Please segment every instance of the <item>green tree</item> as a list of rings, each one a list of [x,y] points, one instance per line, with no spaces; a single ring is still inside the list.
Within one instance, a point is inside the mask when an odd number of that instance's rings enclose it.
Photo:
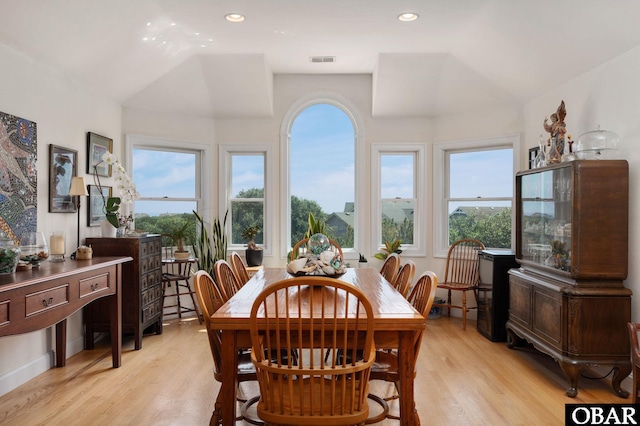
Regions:
[[[449,217],[449,243],[465,238],[472,238],[477,239],[483,243],[486,247],[497,248],[511,248],[511,208],[506,208],[493,215],[489,215],[473,212],[468,215],[454,215]]]
[[[190,223],[185,233],[184,242],[186,246],[191,246],[195,240],[196,230],[195,219],[193,213],[184,213],[180,214],[165,214],[158,216],[150,216],[136,217],[135,222],[135,228],[153,234],[160,234],[162,235],[171,234],[174,230],[182,228],[186,223]],[[173,245],[170,238],[163,238],[163,246]]]
[[[247,228],[253,226],[258,226],[261,230],[254,238],[255,243],[263,245],[264,239],[262,230],[264,229],[264,203],[260,201],[233,201],[230,213],[232,228],[231,244],[242,244],[248,242],[242,236],[242,232]],[[253,188],[241,191],[237,194],[236,198],[253,199],[262,199],[264,196],[264,190],[261,188]]]
[[[312,212],[316,220],[326,220],[327,215],[316,201],[300,198],[296,196],[291,196],[291,242],[292,244],[303,239],[308,227],[308,214]],[[331,238],[334,238],[330,235],[327,235]]]

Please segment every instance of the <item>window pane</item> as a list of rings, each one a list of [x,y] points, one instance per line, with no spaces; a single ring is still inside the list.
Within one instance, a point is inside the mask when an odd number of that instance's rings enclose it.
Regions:
[[[243,230],[251,226],[259,226],[261,230],[254,238],[254,241],[258,244],[263,244],[264,216],[264,205],[262,201],[258,202],[244,201],[230,201],[231,209],[230,214],[232,226],[232,239],[231,244],[246,244],[248,241],[242,237]]]
[[[332,105],[324,104],[316,104],[305,109],[296,118],[291,128],[290,151],[291,235],[291,245],[300,240],[308,228],[307,220],[310,212],[318,219],[326,221],[327,225],[326,233],[343,247],[350,248],[354,245],[353,225],[355,192],[355,179],[354,166],[355,158],[354,129],[350,118],[340,109]]]
[[[511,148],[480,151],[473,151],[454,153],[449,154],[449,198],[505,197],[512,197],[514,176],[513,167],[513,152]]]
[[[383,201],[381,206],[382,234],[382,242],[391,242],[400,239],[402,244],[409,245],[414,243],[414,201]]]
[[[196,164],[197,154],[191,153],[133,148],[133,177],[138,191],[142,197],[196,198]]]
[[[448,216],[449,244],[463,238],[472,238],[480,240],[487,248],[511,248],[511,216],[512,206],[511,201],[478,201],[466,202],[452,201],[448,204]]]
[[[231,159],[232,163],[232,187],[231,192],[233,198],[251,198],[262,197],[264,192],[264,155],[242,155],[234,154]]]
[[[388,154],[384,154],[380,156],[381,162],[381,198],[391,199],[392,198],[414,198],[414,155]]]

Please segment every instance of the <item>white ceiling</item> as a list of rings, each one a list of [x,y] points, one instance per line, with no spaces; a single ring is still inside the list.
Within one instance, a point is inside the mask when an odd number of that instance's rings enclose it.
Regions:
[[[128,107],[167,111],[203,117],[271,117],[273,110],[273,75],[281,73],[326,74],[372,74],[373,116],[446,116],[506,105],[519,105],[633,48],[640,45],[640,1],[634,0],[211,0],[0,0],[0,41]],[[225,21],[224,15],[232,11],[246,15],[246,21],[237,25]],[[407,23],[399,22],[397,15],[409,11],[418,13],[421,19]],[[319,55],[336,56],[336,63],[311,63],[308,57]]]

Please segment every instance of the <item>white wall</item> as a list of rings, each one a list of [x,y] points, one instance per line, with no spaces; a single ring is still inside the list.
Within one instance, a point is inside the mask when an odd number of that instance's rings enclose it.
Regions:
[[[640,48],[636,48],[562,86],[550,91],[526,104],[524,109],[525,127],[523,153],[526,148],[537,146],[539,135],[543,132],[542,121],[555,111],[561,100],[565,101],[567,112],[566,123],[568,132],[576,139],[583,133],[597,129],[599,124],[603,130],[609,130],[618,134],[621,140],[621,147],[615,157],[629,161],[630,174],[629,229],[629,273],[624,285],[636,295],[640,295],[640,271],[638,259],[640,255],[640,229],[638,225],[640,214],[640,187],[639,183],[640,148],[640,80],[637,73],[640,68]],[[640,306],[632,296],[632,320],[640,321]]]
[[[67,232],[66,249],[69,254],[76,248],[77,214],[48,214],[48,179],[49,143],[77,150],[79,159],[78,176],[86,176],[86,132],[90,131],[113,138],[116,149],[120,147],[121,110],[118,104],[92,93],[53,70],[43,67],[31,59],[0,43],[0,55],[2,62],[0,75],[0,111],[37,122],[38,159],[37,164],[38,188],[38,230],[47,233],[56,230],[63,230]],[[23,335],[0,338],[0,395],[53,366],[53,328]],[[68,322],[67,351],[69,356],[83,349],[81,312],[72,315]],[[89,236],[99,236],[99,229],[86,227],[86,210],[81,206],[81,238]]]

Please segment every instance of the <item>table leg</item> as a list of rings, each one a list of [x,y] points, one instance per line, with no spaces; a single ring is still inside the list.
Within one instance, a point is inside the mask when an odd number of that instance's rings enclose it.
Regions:
[[[121,264],[117,264],[116,281],[116,293],[110,297],[111,300],[109,304],[110,326],[112,353],[112,362],[113,368],[117,368],[121,366],[122,340],[122,268]]]
[[[66,326],[67,322],[66,318],[56,324],[56,350],[55,354],[56,360],[56,367],[64,367],[66,364],[66,334],[67,328]]]
[[[237,383],[238,358],[237,353],[236,335],[235,331],[225,330],[222,333],[222,348],[221,353],[222,375],[222,382],[220,392],[222,399],[222,425],[229,426],[235,425],[236,413]]]
[[[399,382],[400,408],[400,423],[403,425],[412,426],[419,425],[419,419],[415,409],[414,390],[414,367],[415,363],[414,338],[414,331],[399,331],[398,363]]]

